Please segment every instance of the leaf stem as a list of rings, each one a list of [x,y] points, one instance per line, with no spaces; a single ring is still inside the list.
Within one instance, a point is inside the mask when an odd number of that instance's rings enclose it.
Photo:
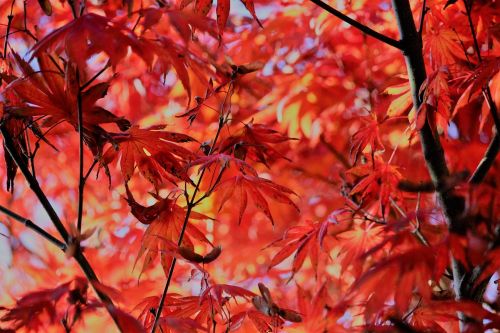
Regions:
[[[366,34],[382,42],[400,50],[403,50],[402,42],[395,40],[380,33],[357,21],[353,19],[320,0],[309,0],[326,11],[347,23],[361,31]]]

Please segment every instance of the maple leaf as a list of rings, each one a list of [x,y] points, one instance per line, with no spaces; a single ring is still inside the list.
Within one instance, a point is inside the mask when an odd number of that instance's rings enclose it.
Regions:
[[[137,38],[133,32],[121,23],[113,22],[107,18],[93,13],[89,13],[83,15],[61,27],[53,31],[35,44],[31,51],[35,57],[45,51],[55,51],[59,53],[64,52],[82,71],[85,67],[85,62],[93,55],[104,51],[108,56],[113,67],[127,55],[129,47],[143,59],[147,64],[151,64],[153,58],[152,53],[147,51],[142,42]]]
[[[302,266],[308,253],[314,270],[317,274],[317,270],[320,257],[320,251],[326,251],[323,247],[323,242],[326,236],[333,237],[349,229],[350,223],[339,223],[336,216],[344,211],[337,211],[329,215],[327,219],[321,222],[314,222],[310,221],[307,225],[301,225],[292,227],[286,230],[282,238],[270,244],[266,247],[283,247],[273,257],[269,266],[269,269],[279,264],[294,253],[291,280],[294,275]]]
[[[450,113],[451,105],[450,88],[449,90],[448,79],[450,75],[448,68],[443,66],[428,76],[420,88],[420,94],[422,97],[422,104],[416,115],[417,120],[417,124],[416,128],[418,129],[422,128],[425,118],[430,115],[428,111],[436,111],[439,116],[439,120],[437,122],[442,128],[446,128],[451,115]],[[421,116],[420,113],[424,113]]]
[[[230,10],[230,0],[218,0],[217,3],[216,13],[217,19],[217,24],[220,37],[221,36],[222,36],[226,25]]]
[[[151,126],[150,128],[141,129],[134,124],[127,132],[113,135],[113,141],[118,147],[118,152],[113,145],[107,149],[100,164],[104,167],[121,155],[120,164],[121,169],[124,180],[128,182],[134,174],[137,167],[142,176],[153,184],[157,190],[165,179],[173,183],[180,179],[191,183],[186,166],[188,160],[194,159],[195,155],[191,151],[176,144],[186,142],[194,141],[194,139],[184,134],[161,130],[166,126],[162,125]]]
[[[236,298],[241,298],[249,300],[256,295],[252,292],[240,287],[232,285],[226,284],[212,284],[203,291],[200,296],[200,304],[206,304],[211,306],[216,313],[223,313],[223,307],[227,305],[228,297],[236,300]]]
[[[461,47],[456,32],[451,29],[447,24],[443,24],[443,21],[446,21],[442,15],[436,11],[431,11],[426,16],[426,22],[423,37],[423,49],[425,53],[431,55],[431,63],[435,69],[441,66],[455,63],[456,59],[467,60],[464,51]]]
[[[458,112],[467,110],[468,108],[471,115],[475,115],[476,111],[474,107],[478,100],[483,100],[481,93],[482,90],[487,87],[490,81],[494,82],[500,80],[498,73],[500,69],[500,57],[492,57],[490,58],[484,58],[477,68],[466,75],[464,75],[461,81],[467,86],[458,99],[452,113],[452,117],[456,116]],[[482,107],[479,128],[482,131],[485,124],[490,116],[489,107]]]
[[[443,327],[447,323],[453,322],[458,324],[458,313],[462,313],[466,315],[470,318],[482,319],[480,321],[472,319],[466,326],[466,331],[477,332],[483,332],[488,329],[498,329],[500,326],[500,318],[498,314],[492,313],[486,310],[478,303],[465,300],[459,302],[452,300],[447,300],[441,301],[433,300],[424,303],[413,312],[409,321],[417,330],[429,331],[443,333],[447,332]]]
[[[397,190],[399,182],[402,177],[397,166],[393,165],[382,160],[381,156],[376,156],[373,162],[374,166],[367,164],[354,167],[348,170],[348,173],[359,178],[349,194],[351,196],[357,194],[361,194],[361,199],[368,197],[373,198],[377,198],[384,208],[388,203],[390,198],[397,197]]]
[[[288,159],[274,149],[270,144],[282,143],[290,140],[290,138],[262,124],[254,124],[253,121],[245,125],[240,131],[223,140],[219,148],[220,152],[224,152],[232,154],[236,157],[243,160],[247,157],[252,160],[257,161],[269,167],[268,161],[273,161],[279,158]]]
[[[78,277],[71,281],[62,284],[54,288],[37,291],[29,293],[19,299],[13,308],[9,309],[2,307],[0,309],[6,312],[0,319],[1,322],[9,323],[16,330],[22,327],[32,330],[38,330],[43,324],[43,315],[47,315],[51,323],[54,323],[57,317],[57,304],[63,296],[68,295],[68,304],[80,304],[85,305],[86,301],[86,295],[88,284],[84,278]]]
[[[21,117],[43,117],[41,127],[52,127],[65,120],[77,130],[78,126],[77,113],[77,100],[79,85],[75,77],[75,69],[67,65],[65,73],[61,73],[59,68],[54,64],[48,56],[42,54],[37,59],[41,71],[36,71],[27,63],[15,55],[15,60],[22,73],[22,77],[11,81],[2,93],[10,106],[9,111],[13,115]],[[109,82],[102,82],[89,87],[81,93],[81,104],[83,116],[83,131],[85,143],[90,147],[95,154],[99,153],[105,142],[109,140],[109,134],[98,125],[107,123],[114,123],[122,130],[126,130],[130,125],[129,121],[122,117],[118,117],[101,107],[95,105],[97,101],[105,96],[109,87]]]
[[[406,82],[394,85],[388,87],[384,90],[384,94],[392,95],[397,96],[391,103],[386,113],[388,117],[396,117],[401,115],[407,112],[413,105],[411,89],[409,82],[407,81],[408,77],[405,77]]]
[[[216,186],[215,191],[222,191],[219,211],[228,200],[233,200],[235,196],[239,198],[240,206],[238,224],[240,224],[248,203],[248,195],[252,198],[254,204],[271,222],[274,226],[274,221],[267,201],[264,196],[265,195],[277,202],[286,204],[300,211],[298,207],[289,197],[294,192],[286,187],[277,184],[269,180],[257,176],[247,175],[238,175],[222,181]]]
[[[153,262],[160,252],[161,263],[167,276],[173,252],[176,251],[176,244],[179,238],[186,214],[186,209],[177,205],[175,199],[164,198],[154,195],[158,202],[151,206],[145,207],[136,202],[129,190],[127,190],[127,201],[132,209],[132,212],[140,222],[148,225],[143,237],[142,244],[137,256],[136,263],[143,255],[144,257],[141,273],[145,271]],[[192,238],[204,242],[213,246],[211,243],[200,230],[190,223],[188,223],[186,229],[186,234],[183,239],[181,246],[189,249],[193,249],[193,245]],[[209,219],[205,215],[194,212],[189,216],[193,219]]]
[[[379,260],[355,282],[351,288],[352,292],[367,295],[367,301],[365,305],[365,318],[369,318],[381,310],[388,299],[393,298],[397,314],[402,315],[408,308],[413,297],[416,292],[426,301],[430,300],[432,295],[432,288],[428,281],[438,282],[447,267],[449,258],[448,247],[443,243],[433,246],[425,246],[418,242],[410,231],[400,231],[387,238],[364,253],[358,260],[364,260],[378,252],[385,251],[390,254],[386,258]],[[390,225],[386,230],[393,229]]]
[[[126,328],[127,333],[146,333],[146,329],[145,328],[136,318],[129,314],[118,308],[114,307],[112,310],[112,312],[117,319],[118,323],[119,323],[120,327]]]
[[[362,123],[362,127],[353,135],[352,140],[351,154],[354,158],[354,162],[356,162],[360,153],[364,151],[366,147],[370,147],[372,153],[378,150],[383,150],[384,147],[380,138],[379,127],[379,123],[377,117],[375,113],[370,113],[370,115],[363,117],[359,117]]]
[[[159,66],[160,73],[166,73],[171,64],[176,72],[179,79],[186,90],[188,97],[188,105],[190,104],[191,98],[191,88],[189,74],[187,68],[186,60],[188,59],[188,49],[180,46],[170,39],[166,37],[161,37],[158,42],[158,47],[154,47],[153,49],[158,58],[157,62]]]
[[[222,37],[224,29],[226,25],[230,10],[230,0],[217,0],[216,17],[217,15],[217,24],[219,32],[219,36]],[[209,12],[212,7],[212,0],[182,0],[180,6],[182,10],[184,8],[194,1],[195,1],[194,8],[194,12],[204,16],[206,16]],[[254,4],[253,0],[240,0],[244,5],[248,11],[257,22],[261,28],[263,26],[256,15]]]

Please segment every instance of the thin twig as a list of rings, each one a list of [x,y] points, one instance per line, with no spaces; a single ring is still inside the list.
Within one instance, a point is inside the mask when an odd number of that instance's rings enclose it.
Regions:
[[[203,178],[207,169],[203,169],[197,182],[190,200],[188,201],[186,213],[177,245],[181,247],[192,209],[194,208],[196,200],[196,196],[199,190]],[[150,333],[154,333],[159,323],[159,321],[164,305],[175,267],[177,261],[175,257],[173,257],[170,267],[166,282],[160,301],[158,308],[155,314],[155,319]],[[224,113],[226,103],[232,87],[232,83],[229,84],[230,88],[223,103],[221,112],[219,118],[218,128],[213,141],[212,145],[211,145],[207,155],[210,156],[214,151],[217,142],[223,127],[228,118],[230,112],[228,111],[226,115]],[[187,198],[187,191],[184,192]]]
[[[473,173],[469,180],[469,183],[474,184],[478,184],[482,182],[491,166],[492,166],[498,153],[500,149],[500,135],[498,131],[490,143],[482,159]]]
[[[65,243],[59,240],[49,233],[40,227],[30,220],[21,216],[5,207],[0,205],[0,212],[1,212],[15,220],[23,224],[28,228],[34,231],[47,240],[56,246],[63,251],[66,251],[67,247]]]
[[[82,92],[89,86],[107,69],[111,66],[111,62],[109,60],[104,67],[96,73],[96,74],[80,87],[80,91]]]
[[[6,31],[5,39],[4,44],[3,55],[3,59],[5,59],[7,58],[7,54],[8,40],[10,32],[11,25],[14,15],[13,17],[12,13],[8,15],[8,21]]]
[[[77,225],[77,229],[80,233],[82,227],[83,209],[83,202],[85,182],[84,175],[84,134],[82,102],[82,91],[80,85],[80,73],[78,67],[76,70],[76,82],[78,86],[77,99],[77,113],[78,123],[79,145],[79,174],[78,197],[78,206]]]
[[[421,15],[420,20],[418,32],[420,39],[422,39],[423,30],[425,17],[429,9],[426,5],[426,0],[423,0]]]
[[[309,0],[326,11],[347,23],[361,31],[366,34],[384,43],[401,50],[403,49],[402,42],[398,41],[384,35],[372,29],[353,19],[320,0]]]

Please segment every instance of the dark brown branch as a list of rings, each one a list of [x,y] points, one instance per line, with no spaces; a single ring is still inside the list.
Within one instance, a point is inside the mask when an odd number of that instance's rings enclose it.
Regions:
[[[0,212],[1,212],[10,217],[14,220],[19,222],[23,224],[28,228],[32,230],[56,246],[63,251],[66,251],[67,247],[65,243],[59,240],[49,233],[34,223],[30,220],[19,215],[12,211],[7,208],[0,205]]]
[[[10,30],[12,22],[14,16],[12,14],[8,15],[8,20],[6,32],[4,44],[3,55],[3,59],[6,59],[7,57],[8,39],[10,34]]]
[[[382,42],[398,49],[402,51],[402,46],[400,41],[395,40],[380,33],[372,29],[353,19],[320,0],[309,0],[323,9],[345,22],[356,28],[366,34]]]
[[[82,226],[83,210],[83,201],[85,184],[84,171],[84,142],[83,138],[84,136],[82,101],[82,90],[80,86],[80,73],[78,67],[76,70],[76,81],[78,85],[77,100],[77,114],[78,122],[79,146],[79,172],[78,195],[78,205],[77,226],[77,230],[81,231]]]
[[[479,163],[476,169],[468,181],[472,184],[478,184],[482,182],[486,175],[489,170],[493,164],[500,149],[500,134],[497,132],[493,139],[491,141],[482,159]]]
[[[436,189],[433,183],[430,181],[413,182],[408,180],[402,180],[398,183],[397,188],[402,191],[414,193],[422,192],[431,193],[435,192]]]
[[[437,190],[437,197],[442,208],[444,217],[451,232],[462,234],[466,232],[465,228],[463,224],[462,215],[464,211],[464,198],[455,194],[452,190],[444,191],[442,185],[445,180],[449,177],[449,173],[446,163],[443,149],[434,128],[426,121],[419,133],[424,157],[433,183]],[[393,5],[404,47],[404,52],[412,94],[413,102],[415,109],[418,110],[422,102],[419,92],[421,86],[426,78],[426,73],[422,49],[422,42],[416,29],[409,0],[393,0]],[[461,264],[455,258],[452,252],[452,261],[454,288],[457,300],[469,298],[464,287],[468,283],[465,280],[467,274]],[[463,320],[465,319],[462,315],[459,319]]]
[[[30,172],[26,164],[15,148],[15,145],[9,133],[3,124],[0,127],[0,131],[4,139],[4,146],[7,151],[15,162],[34,193],[49,216],[52,222],[67,245],[71,243],[71,239],[65,227],[37,181]],[[103,303],[119,329],[121,329],[120,323],[116,313],[114,305],[111,299],[99,289],[95,287],[99,281],[92,267],[83,254],[80,247],[78,247],[73,256],[81,268],[88,280],[94,288],[95,292]]]
[[[15,148],[15,145],[6,128],[1,124],[0,129],[1,133],[4,139],[4,144],[7,151],[11,156],[18,166],[21,172],[25,178],[29,185],[31,189],[37,197],[49,216],[54,225],[66,244],[69,242],[69,236],[67,231],[65,227],[40,187],[37,180],[33,177],[24,161]]]
[[[441,187],[436,188],[432,181],[428,181],[414,182],[407,180],[401,180],[398,184],[398,189],[408,192],[436,192],[434,191],[442,192],[446,192],[454,189],[453,188],[461,183],[465,182],[470,175],[468,171],[459,172],[453,173],[449,176],[441,180]]]

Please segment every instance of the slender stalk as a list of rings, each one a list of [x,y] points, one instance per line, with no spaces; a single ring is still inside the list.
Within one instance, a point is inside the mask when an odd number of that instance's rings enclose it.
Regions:
[[[23,224],[28,228],[32,230],[56,246],[63,251],[66,251],[67,247],[65,243],[59,240],[49,233],[40,227],[30,220],[21,216],[5,207],[0,205],[0,212],[1,212],[10,217],[14,220],[19,222]]]
[[[95,75],[82,85],[81,84],[80,91],[82,92],[88,87],[101,75],[111,66],[111,62],[109,60],[104,67],[95,74]]]
[[[418,32],[420,38],[422,38],[422,36],[424,24],[426,13],[427,13],[429,9],[426,4],[426,0],[423,0],[421,15],[420,20]]]
[[[197,182],[193,193],[188,203],[185,218],[182,227],[177,245],[181,246],[192,210],[198,202],[196,200],[196,196],[198,193],[201,182],[207,169],[203,169]],[[177,261],[175,257],[172,260],[164,289],[161,296],[159,305],[157,311],[156,309],[155,318],[151,331],[151,333],[155,332],[158,325],[162,310],[164,306],[166,298],[173,274],[175,267]],[[219,117],[219,125],[212,144],[207,155],[211,155],[214,151],[215,147],[223,127],[228,118],[229,112],[226,116],[222,113],[224,110],[224,106]],[[229,92],[231,89],[231,84],[228,90]]]
[[[478,184],[482,182],[491,166],[492,166],[498,153],[500,149],[500,134],[497,132],[485,152],[484,156],[473,173],[469,180],[470,184]]]
[[[402,51],[402,46],[400,41],[395,40],[382,34],[355,20],[346,15],[320,0],[309,0],[323,9],[345,22],[356,28],[366,34],[382,42],[398,49]]]
[[[4,44],[3,55],[3,59],[6,59],[7,57],[8,40],[10,32],[10,30],[12,22],[14,16],[12,14],[8,15],[8,21],[6,31],[5,39]]]
[[[79,174],[78,197],[78,206],[77,225],[77,229],[80,233],[82,227],[83,209],[83,201],[85,184],[84,171],[84,158],[83,121],[82,98],[82,91],[80,85],[80,73],[78,67],[76,70],[76,81],[78,85],[77,102],[78,133],[79,135]]]

